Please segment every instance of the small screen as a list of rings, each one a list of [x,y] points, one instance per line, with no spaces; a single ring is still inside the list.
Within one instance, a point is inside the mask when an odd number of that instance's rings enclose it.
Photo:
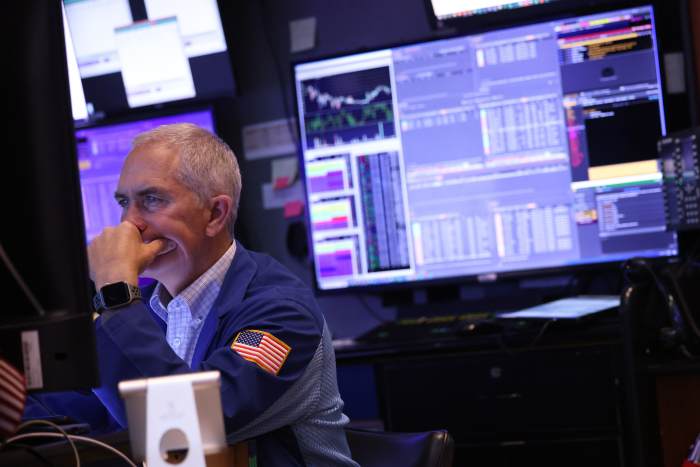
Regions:
[[[661,171],[656,160],[656,140],[666,132],[652,7],[648,6],[588,15],[298,64],[295,76],[310,229],[317,282],[321,290],[483,275],[623,260],[632,256],[664,256],[677,254],[676,233],[666,231]]]
[[[94,112],[109,116],[133,108],[175,101],[232,96],[235,90],[226,41],[216,0],[203,0],[195,2],[179,0],[63,0],[70,33],[87,103]]]
[[[558,300],[518,311],[499,314],[497,318],[522,319],[575,319],[584,317],[614,308],[620,305],[620,296],[579,296]]]
[[[558,0],[522,0],[518,1],[508,0],[430,0],[434,15],[439,20],[448,20],[453,18],[466,17],[498,12],[504,10],[520,9],[554,2]]]
[[[171,115],[77,130],[76,135],[79,168],[86,236],[89,242],[106,227],[120,224],[121,210],[114,197],[122,166],[134,139],[137,135],[161,125],[177,123],[194,123],[212,132],[215,132],[213,116],[210,110],[191,112]]]

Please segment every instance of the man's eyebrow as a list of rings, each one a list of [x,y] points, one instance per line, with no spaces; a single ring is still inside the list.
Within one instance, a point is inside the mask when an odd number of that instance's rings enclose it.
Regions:
[[[161,188],[155,187],[146,187],[136,192],[136,195],[140,197],[153,194],[156,194],[165,195],[169,193],[165,190]]]
[[[167,195],[168,193],[167,191],[161,188],[155,187],[146,187],[136,192],[136,196],[141,197],[148,195],[154,194]],[[129,198],[127,194],[115,190],[114,197],[116,200],[123,199]]]

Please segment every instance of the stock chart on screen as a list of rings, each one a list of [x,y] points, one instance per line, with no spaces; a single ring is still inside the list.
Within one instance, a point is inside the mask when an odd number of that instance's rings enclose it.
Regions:
[[[342,145],[355,142],[390,138],[395,135],[393,102],[390,81],[389,66],[375,69],[358,71],[304,81],[302,87],[304,106],[304,125],[306,136],[307,148]]]
[[[677,253],[676,234],[666,230],[661,170],[656,160],[656,141],[666,131],[652,6],[645,6],[557,20],[296,64],[295,80],[316,278],[321,290],[495,274],[623,260],[632,256],[669,256]]]

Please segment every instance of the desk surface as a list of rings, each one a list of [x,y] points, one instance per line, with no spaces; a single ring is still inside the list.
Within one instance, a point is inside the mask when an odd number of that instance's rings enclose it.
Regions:
[[[62,441],[50,442],[33,446],[34,453],[26,449],[8,447],[0,453],[0,466],[45,467],[49,465],[74,465],[75,461],[74,453],[68,442]],[[91,443],[75,442],[82,466],[93,467],[124,467],[126,464],[124,460],[107,449]],[[242,442],[232,446],[226,451],[206,456],[207,465],[215,467],[228,466],[226,467],[248,466],[250,461],[247,442]],[[131,458],[131,452],[128,431],[107,434],[92,437],[92,438],[112,446]],[[48,463],[42,460],[42,456]]]

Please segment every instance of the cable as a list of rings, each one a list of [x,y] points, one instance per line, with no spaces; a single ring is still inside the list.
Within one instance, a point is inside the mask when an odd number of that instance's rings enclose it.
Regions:
[[[8,270],[14,278],[34,308],[41,317],[45,316],[46,313],[40,303],[34,295],[17,270],[9,257],[6,253],[1,243],[0,244],[0,257]]]
[[[535,337],[526,347],[527,348],[533,348],[542,337],[550,325],[556,321],[556,319],[548,319],[543,325],[538,333]]]
[[[54,467],[57,465],[47,459],[36,450],[34,446],[23,444],[17,443],[13,443],[13,447],[25,450],[33,456],[44,465]],[[0,450],[4,445],[0,441]]]
[[[501,350],[512,356],[516,355],[519,352],[532,349],[544,335],[546,331],[557,319],[552,318],[545,321],[534,338],[527,344],[519,347],[514,347],[508,344],[505,339],[505,328],[497,335],[497,342]]]
[[[274,66],[277,75],[277,79],[279,84],[280,94],[282,98],[283,109],[287,123],[287,127],[291,139],[294,144],[298,145],[297,133],[293,127],[293,123],[291,122],[291,118],[295,118],[291,111],[284,85],[284,74],[282,70],[282,66],[274,48],[273,42],[271,38],[269,24],[266,24],[264,17],[271,18],[275,15],[268,15],[268,7],[265,0],[260,0],[261,13],[261,20],[263,32]],[[298,122],[300,130],[302,122]]]
[[[696,256],[700,251],[700,240],[695,242],[693,247],[686,257],[686,258],[680,266],[678,272],[678,276],[682,276],[686,271],[687,268],[698,265]]]
[[[676,294],[676,301],[685,318],[685,323],[691,330],[697,338],[700,338],[700,329],[693,316],[690,306],[686,300],[679,282],[675,274],[669,272],[666,276],[669,280],[673,289]]]
[[[685,342],[680,342],[678,347],[686,358],[690,359],[694,359],[700,356],[698,353],[698,343],[700,343],[700,328],[693,315],[693,312],[685,298],[685,295],[676,276],[672,272],[668,272],[666,276],[669,280],[676,295],[676,301],[681,317],[681,325],[683,332],[683,337]]]
[[[30,426],[39,425],[45,425],[50,426],[60,432],[62,437],[64,437],[71,447],[73,451],[75,458],[76,467],[81,467],[80,458],[76,447],[74,442],[70,438],[67,432],[61,427],[59,425],[47,420],[29,420],[19,425],[16,432],[18,432]],[[7,440],[7,444],[11,442],[12,438]]]
[[[134,462],[129,459],[126,455],[117,449],[105,443],[92,438],[75,435],[65,435],[73,442],[77,441],[89,444],[93,444],[108,450],[121,458],[131,467],[138,467]],[[64,435],[56,433],[29,433],[25,434],[17,435],[5,441],[5,445],[24,439],[45,437],[54,438],[64,438]]]
[[[634,267],[643,269],[651,279],[651,284],[655,285],[658,294],[667,309],[668,326],[663,324],[657,337],[662,343],[679,351],[687,358],[692,359],[696,357],[688,346],[688,341],[693,339],[687,334],[691,333],[695,336],[699,336],[697,327],[676,277],[677,272],[666,270],[662,272],[670,283],[673,290],[669,290],[651,265],[642,258],[634,258],[623,263],[623,269],[627,283],[632,284],[638,283],[630,275],[630,271],[634,271]],[[683,270],[682,266],[679,271]]]
[[[53,417],[58,415],[58,414],[42,401],[41,398],[35,396],[31,394],[27,394],[27,399],[29,400],[30,399],[34,402],[42,406],[43,410],[44,408],[48,414],[48,416]]]

